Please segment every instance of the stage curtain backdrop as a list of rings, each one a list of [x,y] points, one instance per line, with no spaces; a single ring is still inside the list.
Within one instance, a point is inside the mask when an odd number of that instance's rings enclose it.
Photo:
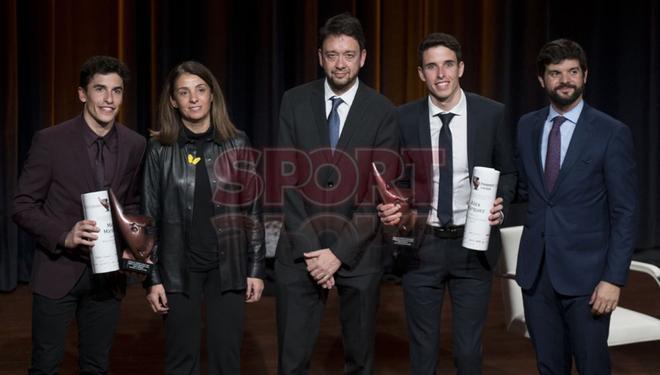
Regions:
[[[462,42],[465,65],[462,87],[506,103],[510,120],[514,125],[522,114],[548,104],[536,78],[535,55],[546,40],[562,37],[573,38],[583,45],[589,57],[589,78],[585,96],[589,103],[630,125],[634,135],[640,179],[640,216],[638,244],[639,249],[660,247],[659,153],[660,83],[660,7],[655,0],[630,1],[622,5],[603,1],[426,0],[362,0],[183,1],[97,0],[4,0],[0,6],[1,75],[0,110],[2,121],[0,150],[0,291],[11,291],[20,282],[28,282],[34,243],[10,221],[11,201],[34,132],[77,115],[82,110],[76,94],[79,67],[90,55],[105,54],[120,57],[132,71],[119,121],[147,136],[154,123],[159,89],[169,69],[183,60],[194,59],[206,64],[218,76],[236,125],[247,132],[256,148],[274,146],[280,98],[286,89],[321,76],[317,55],[317,30],[329,16],[346,11],[361,19],[367,38],[368,57],[360,78],[390,98],[397,105],[423,96],[425,91],[418,79],[416,49],[419,42],[430,31],[450,32]]]

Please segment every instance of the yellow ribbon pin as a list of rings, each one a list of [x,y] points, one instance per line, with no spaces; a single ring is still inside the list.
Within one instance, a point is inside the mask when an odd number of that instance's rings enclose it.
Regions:
[[[194,165],[196,165],[201,159],[200,157],[196,157],[190,154],[188,154],[187,157],[188,160],[187,160],[189,164]]]

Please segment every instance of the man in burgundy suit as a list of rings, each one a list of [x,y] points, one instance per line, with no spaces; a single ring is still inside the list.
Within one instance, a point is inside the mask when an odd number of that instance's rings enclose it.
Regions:
[[[125,290],[125,277],[118,272],[92,275],[89,259],[89,250],[96,240],[99,229],[94,221],[83,219],[81,194],[111,188],[126,209],[137,210],[139,195],[136,190],[145,140],[142,136],[115,121],[123,99],[124,83],[128,75],[128,68],[114,57],[96,56],[89,59],[81,68],[78,95],[83,105],[82,114],[58,125],[41,130],[35,134],[18,186],[14,201],[13,219],[23,229],[32,235],[37,241],[31,284],[33,293],[32,330],[32,361],[29,374],[55,374],[63,358],[68,325],[75,315],[79,332],[79,360],[80,374],[105,374],[108,369],[108,357],[119,313],[120,300]]]

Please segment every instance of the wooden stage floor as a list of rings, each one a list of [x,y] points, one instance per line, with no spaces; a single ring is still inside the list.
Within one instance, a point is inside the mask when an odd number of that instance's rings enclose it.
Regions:
[[[143,290],[137,285],[132,285],[122,305],[122,313],[111,355],[111,374],[161,374],[163,370],[163,332],[161,319],[151,312],[146,303]],[[536,373],[534,355],[529,340],[506,332],[503,319],[502,299],[498,279],[495,279],[488,319],[484,334],[484,374],[519,375]],[[0,293],[0,374],[25,374],[29,363],[31,346],[30,339],[31,300],[29,288],[23,284],[14,293]],[[383,283],[377,328],[376,374],[407,374],[409,364],[401,285]],[[245,336],[242,351],[242,370],[244,374],[276,374],[277,345],[274,296],[265,296],[260,303],[248,305]],[[340,374],[342,367],[342,350],[336,293],[330,295],[311,367],[311,374]],[[611,348],[613,374],[660,374],[660,341]],[[622,305],[660,318],[660,289],[648,276],[632,273],[628,286],[623,290]],[[440,364],[439,374],[454,373],[451,357],[451,312],[449,306],[445,306],[442,318]],[[76,334],[72,326],[61,374],[76,374],[77,349]]]

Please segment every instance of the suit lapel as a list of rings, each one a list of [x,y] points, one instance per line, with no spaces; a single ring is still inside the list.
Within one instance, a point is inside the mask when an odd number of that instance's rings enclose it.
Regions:
[[[572,136],[565,156],[560,169],[554,189],[551,195],[554,195],[567,175],[588,143],[590,132],[591,134],[593,125],[590,120],[589,113],[588,114],[590,108],[585,103]]]
[[[309,99],[314,119],[313,118],[316,128],[316,133],[318,136],[314,149],[323,148],[329,148],[330,144],[327,120],[325,112],[325,98],[323,88],[323,80],[318,80],[313,89]],[[331,161],[327,157],[326,153],[323,153],[327,161]]]
[[[419,147],[426,149],[430,149],[432,146],[430,129],[429,112],[428,103],[426,98],[420,102],[418,107],[419,109],[418,114],[419,118],[417,122],[420,126],[418,127],[419,133]]]
[[[116,193],[120,191],[119,188],[122,182],[121,180],[123,176],[120,175],[122,171],[126,171],[126,165],[128,162],[128,158],[129,158],[127,145],[124,139],[125,134],[122,128],[119,127],[117,123],[114,124],[117,138],[117,150],[115,170],[113,172],[112,180],[110,185],[114,192]]]
[[[94,175],[94,169],[95,167],[90,159],[88,149],[84,135],[85,128],[87,125],[82,115],[78,119],[77,123],[72,130],[72,135],[71,139],[73,140],[71,149],[75,168],[80,167],[80,171],[86,183],[87,192],[92,192],[97,190]]]
[[[422,154],[422,167],[428,177],[428,183],[429,189],[428,194],[429,198],[433,196],[433,153],[437,151],[432,149],[431,132],[430,128],[429,113],[428,97],[426,97],[419,101],[418,110],[418,119],[415,123],[419,124],[418,129],[418,144],[421,150],[425,150]]]
[[[475,153],[480,142],[477,141],[479,134],[477,130],[480,123],[484,121],[481,116],[481,111],[478,110],[472,100],[470,94],[466,93],[467,133],[467,146],[468,168],[468,173],[471,177],[473,172],[475,157]]]
[[[363,119],[365,115],[366,111],[364,110],[368,99],[364,86],[364,84],[360,83],[357,90],[356,94],[352,103],[338,141],[336,148],[342,150],[347,151],[349,145],[352,137],[358,127],[364,123]]]
[[[543,169],[543,165],[541,161],[541,152],[542,132],[549,110],[548,108],[538,113],[533,123],[532,136],[532,154],[534,157],[534,163],[537,174],[538,179],[542,188],[541,190],[545,193],[547,193],[545,182]]]

